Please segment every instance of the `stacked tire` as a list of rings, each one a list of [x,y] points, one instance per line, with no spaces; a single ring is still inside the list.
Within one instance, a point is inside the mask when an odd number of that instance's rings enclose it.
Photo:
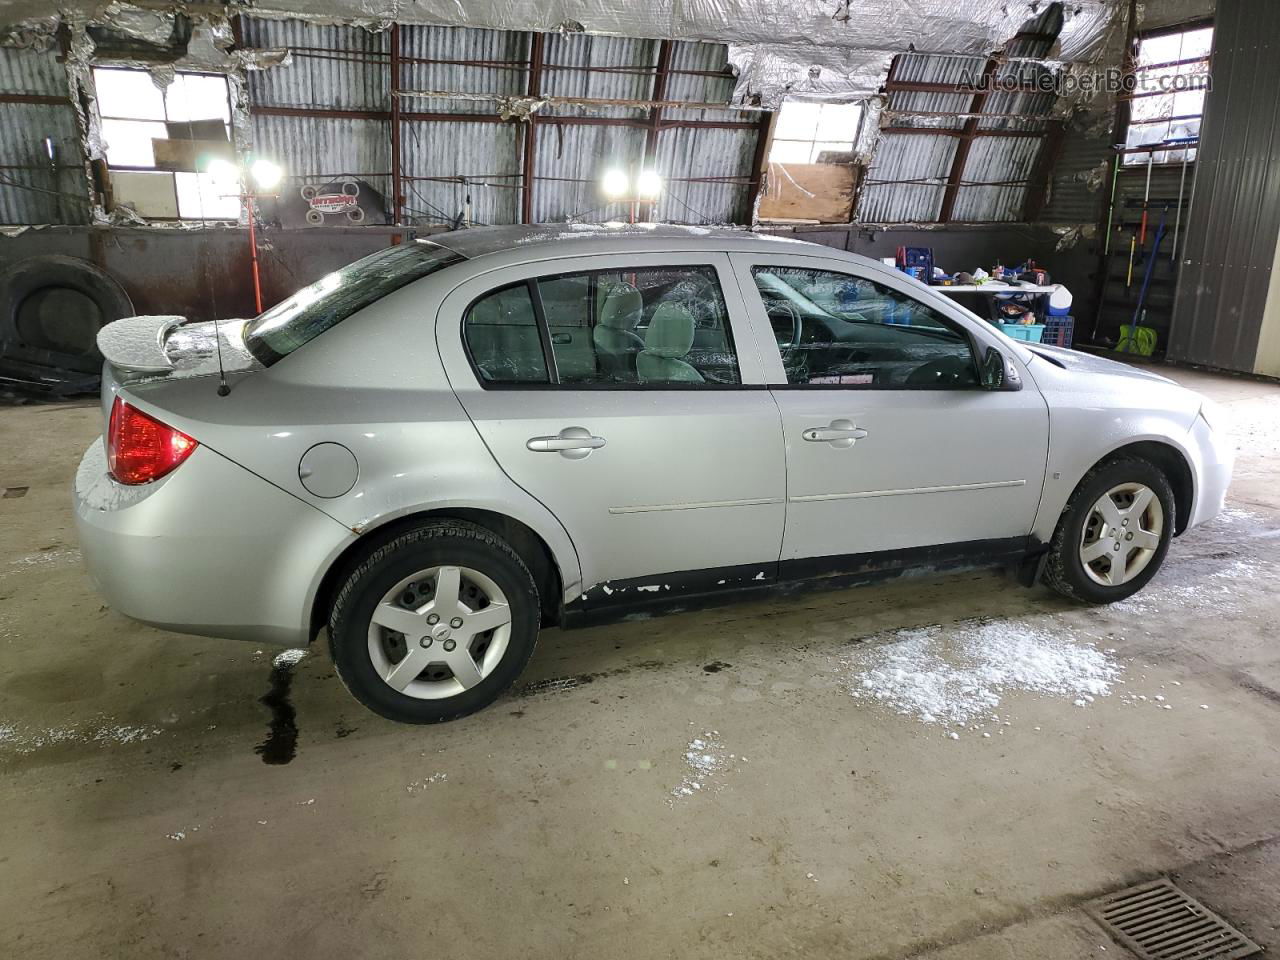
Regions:
[[[40,392],[64,394],[97,390],[102,358],[96,343],[97,331],[108,323],[135,313],[131,301],[121,286],[109,274],[87,260],[61,255],[40,255],[21,260],[0,271],[0,379],[24,384]]]

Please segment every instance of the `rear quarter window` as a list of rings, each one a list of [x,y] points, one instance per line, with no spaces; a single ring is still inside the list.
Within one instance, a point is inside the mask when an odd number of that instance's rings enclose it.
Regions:
[[[245,333],[245,345],[258,361],[269,366],[367,306],[410,283],[464,259],[453,251],[425,241],[414,241],[375,253],[329,274],[263,313],[249,324]]]

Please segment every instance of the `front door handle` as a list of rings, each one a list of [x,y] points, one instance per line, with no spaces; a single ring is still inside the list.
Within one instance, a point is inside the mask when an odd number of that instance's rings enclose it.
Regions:
[[[528,450],[536,452],[557,452],[567,459],[583,459],[594,450],[604,447],[607,443],[604,438],[592,435],[586,428],[576,426],[563,428],[558,435],[529,438],[526,444]]]
[[[868,431],[860,427],[856,427],[852,421],[845,419],[835,419],[826,427],[808,428],[802,432],[802,437],[805,441],[814,442],[826,442],[837,448],[845,448],[852,447],[855,441],[868,436]]]

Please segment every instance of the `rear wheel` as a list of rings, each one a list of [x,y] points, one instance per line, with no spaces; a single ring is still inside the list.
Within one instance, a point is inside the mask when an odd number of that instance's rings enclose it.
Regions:
[[[1091,470],[1074,492],[1060,520],[1052,542],[1044,576],[1045,583],[1066,596],[1094,603],[1108,603],[1122,600],[1141,589],[1155,575],[1166,554],[1176,516],[1173,491],[1163,472],[1148,461],[1129,459],[1109,462]]]
[[[442,521],[409,530],[376,549],[352,571],[334,603],[329,625],[331,651],[340,677],[354,697],[380,715],[399,722],[430,723],[458,718],[487,706],[512,684],[533,652],[538,631],[539,603],[535,583],[525,564],[506,543],[486,529],[460,522]]]

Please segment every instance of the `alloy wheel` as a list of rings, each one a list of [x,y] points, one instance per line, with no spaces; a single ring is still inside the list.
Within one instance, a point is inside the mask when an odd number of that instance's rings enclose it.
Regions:
[[[368,630],[368,652],[375,670],[384,682],[397,692],[419,699],[441,699],[455,696],[477,685],[494,671],[506,652],[511,635],[512,615],[506,596],[489,576],[468,567],[443,565],[416,572],[387,591],[374,610]]]
[[[1149,565],[1160,545],[1164,529],[1164,511],[1160,499],[1151,488],[1136,482],[1118,484],[1106,492],[1094,503],[1085,521],[1079,548],[1079,556],[1086,575],[1102,586],[1118,586],[1133,580]]]

